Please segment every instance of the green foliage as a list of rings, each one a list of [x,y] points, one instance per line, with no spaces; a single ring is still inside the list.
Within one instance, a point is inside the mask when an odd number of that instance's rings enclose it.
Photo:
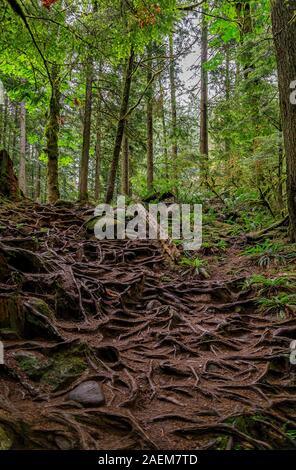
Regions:
[[[266,239],[265,241],[260,244],[258,244],[254,246],[249,247],[244,250],[244,254],[253,256],[254,255],[276,254],[277,253],[283,249],[283,245],[280,243],[276,243],[270,240],[271,239]]]
[[[207,265],[207,262],[204,260],[197,257],[194,258],[182,257],[179,262],[180,265],[186,267],[191,267],[197,269],[204,267]]]
[[[256,274],[245,280],[243,284],[243,289],[253,288],[257,291],[259,296],[269,296],[281,290],[281,291],[285,290],[289,292],[293,292],[293,281],[287,277],[281,276],[275,278],[271,278]]]
[[[261,311],[267,314],[277,314],[281,318],[285,318],[287,311],[287,307],[296,305],[296,295],[284,293],[278,293],[278,295],[271,298],[261,298],[257,301],[260,306]]]

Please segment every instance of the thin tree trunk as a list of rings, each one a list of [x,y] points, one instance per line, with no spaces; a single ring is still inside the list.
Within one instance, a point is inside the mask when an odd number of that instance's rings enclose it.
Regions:
[[[171,137],[172,143],[171,154],[173,171],[173,175],[174,179],[177,179],[177,164],[178,152],[177,129],[177,110],[176,87],[176,78],[174,56],[174,43],[173,34],[170,34],[169,39],[169,45],[170,65],[169,69],[170,81],[171,103],[171,118],[172,122]]]
[[[100,93],[98,93],[97,105],[96,128],[96,133],[95,156],[95,200],[98,201],[100,200],[101,190],[101,170],[102,148],[102,127],[101,104],[101,100]]]
[[[295,23],[293,20],[293,10],[289,8],[288,4],[282,0],[274,0],[272,4],[272,23],[274,40],[276,51],[278,70],[278,77],[282,123],[287,169],[287,192],[288,206],[290,221],[290,237],[292,242],[296,242],[296,130],[295,126],[296,118],[296,105],[291,103],[291,84],[296,78],[296,32]]]
[[[225,65],[226,69],[225,74],[225,98],[227,105],[227,111],[229,111],[229,104],[231,87],[230,70],[230,47],[229,43],[225,45]],[[230,140],[229,136],[225,136],[225,151],[227,160],[229,160],[230,154]]]
[[[208,73],[205,67],[205,65],[208,60],[208,29],[206,17],[204,13],[206,8],[203,6],[202,11],[201,38],[201,83],[200,106],[200,153],[202,161],[201,167],[202,175],[202,182],[207,181],[208,177],[209,167],[208,156],[209,158],[208,131]]]
[[[151,83],[148,89],[147,96],[147,188],[151,191],[153,187],[154,171],[154,157],[153,134],[153,84]],[[152,82],[153,75],[152,58],[152,46],[150,43],[147,48],[147,65],[148,69],[147,76],[147,83]]]
[[[36,156],[35,169],[35,179],[34,196],[34,200],[37,202],[41,202],[41,164],[39,160],[39,150],[37,146],[35,156]]]
[[[2,138],[3,148],[6,149],[7,143],[7,136],[8,118],[8,98],[6,94],[4,99],[3,120],[3,136]]]
[[[12,148],[12,159],[14,166],[16,162],[16,155],[17,149],[16,145],[17,139],[18,119],[18,106],[17,103],[14,107],[14,120],[13,129]]]
[[[129,140],[127,135],[125,131],[123,139],[122,158],[121,179],[121,191],[123,195],[128,196],[129,194]]]
[[[113,156],[109,176],[106,195],[106,203],[110,203],[113,197],[115,186],[116,177],[121,149],[124,132],[125,128],[126,120],[126,116],[128,109],[132,77],[134,66],[134,52],[135,51],[131,50],[124,76],[124,84],[122,97],[119,117],[114,147],[113,152]]]
[[[89,156],[91,133],[91,124],[92,102],[92,93],[93,71],[93,64],[89,59],[86,69],[86,80],[85,103],[84,111],[83,134],[83,138],[82,153],[80,167],[79,201],[83,202],[88,200],[88,182],[89,160]]]
[[[20,104],[20,149],[19,172],[19,186],[24,195],[26,195],[26,139],[26,110],[24,101],[23,100]]]
[[[160,77],[159,81],[160,97],[161,112],[161,116],[163,135],[163,150],[164,154],[165,172],[165,177],[168,182],[169,179],[169,171],[168,150],[168,138],[166,120],[165,112],[164,99],[164,91],[162,82]]]
[[[51,87],[51,94],[49,108],[49,115],[47,125],[45,130],[46,142],[46,153],[48,158],[47,177],[47,198],[49,203],[54,203],[60,198],[58,175],[58,162],[59,152],[58,143],[60,124],[60,87],[59,68],[57,65],[53,65],[51,75],[52,84]]]

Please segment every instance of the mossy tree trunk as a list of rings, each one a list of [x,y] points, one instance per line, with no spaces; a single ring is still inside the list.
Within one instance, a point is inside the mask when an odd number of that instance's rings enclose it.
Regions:
[[[200,151],[201,161],[202,183],[206,183],[208,179],[209,167],[209,154],[208,131],[208,72],[205,67],[208,60],[208,29],[207,20],[205,14],[205,8],[203,5],[202,12],[201,37],[201,81],[200,104]]]
[[[17,178],[14,173],[12,160],[11,160],[7,151],[5,150],[0,150],[0,195],[12,199],[20,199],[21,195]]]
[[[115,187],[116,177],[121,149],[123,137],[125,129],[126,121],[126,117],[128,110],[129,101],[132,78],[134,67],[134,63],[135,57],[134,52],[135,51],[131,50],[124,76],[124,82],[122,98],[119,118],[117,128],[114,147],[113,152],[113,156],[111,164],[106,195],[106,203],[108,204],[112,201]]]
[[[58,163],[59,151],[58,142],[60,126],[60,86],[59,67],[53,64],[51,72],[51,94],[49,108],[49,113],[47,125],[45,130],[46,144],[46,153],[48,158],[47,177],[47,198],[49,203],[55,203],[60,197],[59,191],[58,170]]]
[[[92,59],[88,59],[86,67],[86,79],[85,102],[84,108],[83,131],[83,139],[82,152],[80,166],[79,196],[79,201],[84,202],[88,201],[88,181],[89,159],[90,144],[91,134],[91,125],[92,103],[92,94],[93,72],[93,64],[91,60]]]
[[[281,117],[286,157],[287,171],[287,190],[288,206],[290,221],[290,237],[292,242],[296,242],[296,129],[295,125],[296,121],[296,105],[291,102],[291,85],[296,79],[296,29],[293,9],[289,8],[288,1],[287,3],[282,0],[274,0],[272,3],[272,19],[273,33],[277,59]]]
[[[25,103],[23,100],[20,104],[20,149],[19,172],[19,186],[24,195],[26,195],[26,112]]]
[[[153,130],[153,87],[152,80],[153,76],[152,59],[152,44],[149,44],[147,48],[147,83],[148,87],[147,98],[147,188],[151,191],[153,187],[154,173],[154,161]]]
[[[177,177],[177,166],[178,150],[177,127],[177,108],[176,85],[176,72],[175,68],[174,45],[174,38],[172,32],[169,37],[169,45],[170,65],[169,70],[170,84],[171,106],[171,139],[172,143],[171,152],[171,157],[173,172],[173,177],[176,181]]]
[[[122,157],[121,179],[121,191],[123,195],[128,196],[129,194],[129,140],[126,132],[125,131],[123,140]]]

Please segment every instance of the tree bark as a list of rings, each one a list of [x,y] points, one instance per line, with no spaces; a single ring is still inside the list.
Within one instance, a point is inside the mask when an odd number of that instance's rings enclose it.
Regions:
[[[170,65],[169,69],[170,81],[171,103],[171,118],[172,122],[171,135],[172,144],[171,153],[173,172],[174,179],[177,179],[177,165],[178,151],[177,128],[177,110],[176,87],[176,76],[174,58],[174,43],[173,32],[169,37],[169,45]]]
[[[127,135],[125,131],[123,139],[122,157],[122,161],[121,182],[121,191],[123,195],[128,196],[129,194],[129,144],[129,140]]]
[[[83,134],[83,138],[82,153],[80,165],[80,172],[79,195],[79,201],[82,202],[88,201],[88,180],[89,160],[89,156],[91,133],[91,125],[92,103],[92,94],[93,72],[93,63],[89,59],[86,68],[86,81],[85,102],[84,111]]]
[[[60,88],[59,67],[56,65],[52,65],[51,78],[52,82],[51,87],[51,94],[49,108],[49,116],[45,131],[46,143],[46,153],[48,158],[47,177],[47,198],[49,203],[54,203],[60,198],[58,175],[58,162],[59,152],[58,143],[60,124]]]
[[[130,92],[132,80],[132,76],[134,67],[134,52],[135,51],[131,50],[124,76],[124,83],[121,104],[117,129],[113,153],[107,188],[106,197],[106,203],[108,204],[112,201],[114,192],[117,172],[123,137],[125,128],[126,120],[126,115],[128,111]]]
[[[98,93],[97,104],[96,128],[96,133],[95,156],[95,200],[98,201],[100,200],[101,190],[101,170],[102,148],[102,127],[101,104],[101,100],[100,93]]]
[[[41,200],[41,165],[39,159],[39,150],[40,149],[36,148],[36,153],[35,172],[34,199],[36,202],[40,202]]]
[[[26,195],[26,189],[27,191],[26,184],[26,112],[25,103],[23,100],[20,104],[20,149],[19,172],[19,186],[24,195]]]
[[[277,59],[280,102],[281,113],[285,152],[286,154],[287,176],[287,191],[288,207],[290,222],[290,237],[292,242],[296,242],[296,129],[295,125],[296,121],[296,105],[291,103],[291,83],[296,80],[296,32],[295,21],[292,21],[293,15],[293,11],[283,0],[274,0],[272,4],[272,21],[273,33]]]
[[[168,150],[168,140],[167,129],[165,112],[164,99],[164,91],[162,81],[160,77],[159,81],[160,97],[161,112],[161,116],[163,135],[163,149],[164,157],[165,173],[165,177],[168,182],[169,179],[169,171]]]
[[[206,8],[203,5],[202,12],[201,37],[201,81],[200,104],[200,153],[202,161],[201,166],[202,178],[202,182],[207,181],[208,177],[209,167],[208,156],[209,158],[208,135],[208,73],[206,69],[205,70],[205,65],[208,60],[208,29],[206,17],[204,13]]]
[[[153,87],[152,80],[153,76],[152,57],[152,46],[150,43],[147,48],[147,64],[148,69],[147,74],[147,84],[151,83],[150,84],[147,93],[147,187],[150,192],[153,189],[154,171],[154,161],[153,130]]]

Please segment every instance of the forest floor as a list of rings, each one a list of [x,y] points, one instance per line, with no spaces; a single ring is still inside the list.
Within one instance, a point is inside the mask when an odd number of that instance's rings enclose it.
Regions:
[[[273,244],[249,240],[244,234],[233,234],[232,225],[217,221],[205,226],[205,243],[199,255],[206,274],[189,261],[173,266],[169,264],[159,244],[151,241],[97,241],[84,223],[92,216],[93,209],[68,204],[52,206],[22,202],[17,204],[7,202],[0,206],[0,331],[5,350],[5,365],[0,367],[0,448],[33,449],[279,449],[296,447],[295,367],[289,362],[289,345],[296,333],[295,256],[287,248],[282,232],[273,233]],[[97,381],[106,400],[99,406],[85,406],[68,396],[77,385],[89,380]]]

